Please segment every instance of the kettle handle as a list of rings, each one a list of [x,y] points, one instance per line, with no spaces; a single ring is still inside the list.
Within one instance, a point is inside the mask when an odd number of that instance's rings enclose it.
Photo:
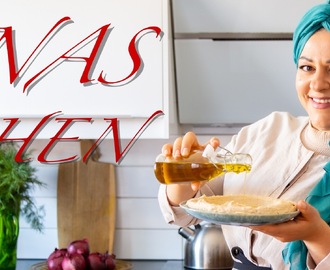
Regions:
[[[178,231],[179,234],[183,237],[188,240],[192,240],[192,239],[195,235],[197,230],[198,232],[201,228],[201,225],[199,224],[195,224],[194,226],[195,230],[188,227],[180,227]]]
[[[194,235],[195,235],[195,231],[192,229],[188,227],[181,227],[178,229],[178,233],[184,238],[188,240],[191,240]]]

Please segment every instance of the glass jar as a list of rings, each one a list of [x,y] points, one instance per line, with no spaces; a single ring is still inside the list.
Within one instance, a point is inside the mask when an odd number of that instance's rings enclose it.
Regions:
[[[161,154],[157,157],[154,167],[154,172],[158,181],[163,184],[173,184],[211,180],[225,173],[230,172],[237,173],[248,172],[251,170],[252,158],[249,154],[241,153],[233,153],[219,146],[220,151],[216,152],[211,145],[207,145],[203,152],[198,150],[192,152],[188,157],[184,157],[177,159],[171,156],[165,156]]]
[[[0,212],[0,270],[16,270],[17,250],[17,243],[19,232],[19,213],[11,213],[10,211],[2,210]]]

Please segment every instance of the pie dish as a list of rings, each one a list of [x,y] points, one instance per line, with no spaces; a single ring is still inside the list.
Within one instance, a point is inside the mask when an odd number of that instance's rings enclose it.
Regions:
[[[295,203],[285,200],[259,196],[249,195],[225,195],[221,196],[203,196],[198,198],[194,198],[183,202],[180,205],[187,213],[199,219],[215,223],[230,225],[247,226],[282,223],[292,219],[297,216],[299,212],[296,207]]]

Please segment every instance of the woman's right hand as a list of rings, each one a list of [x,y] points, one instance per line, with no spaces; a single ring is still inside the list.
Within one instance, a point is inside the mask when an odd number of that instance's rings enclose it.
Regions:
[[[196,135],[192,132],[188,132],[182,137],[176,139],[173,144],[165,144],[162,148],[162,154],[166,156],[171,156],[176,159],[189,156],[193,150],[203,150],[207,144],[212,144],[213,148],[217,148],[220,144],[219,139],[214,137],[204,144],[200,144]],[[192,198],[204,183],[205,182],[193,182],[189,184],[172,184],[167,186],[167,196],[169,201],[171,205],[177,205],[183,201]]]

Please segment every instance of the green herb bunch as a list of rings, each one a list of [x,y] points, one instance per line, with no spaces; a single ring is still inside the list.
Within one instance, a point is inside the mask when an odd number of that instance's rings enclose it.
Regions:
[[[12,142],[0,143],[0,211],[6,211],[7,213],[11,213],[15,215],[21,215],[26,218],[27,222],[31,225],[32,228],[38,231],[43,231],[44,207],[37,207],[30,193],[36,187],[41,187],[45,184],[38,180],[35,174],[36,170],[35,168],[31,166],[31,161],[21,162],[16,162],[15,158],[18,148],[16,144]],[[24,160],[27,160],[31,157],[28,153],[23,156]]]

